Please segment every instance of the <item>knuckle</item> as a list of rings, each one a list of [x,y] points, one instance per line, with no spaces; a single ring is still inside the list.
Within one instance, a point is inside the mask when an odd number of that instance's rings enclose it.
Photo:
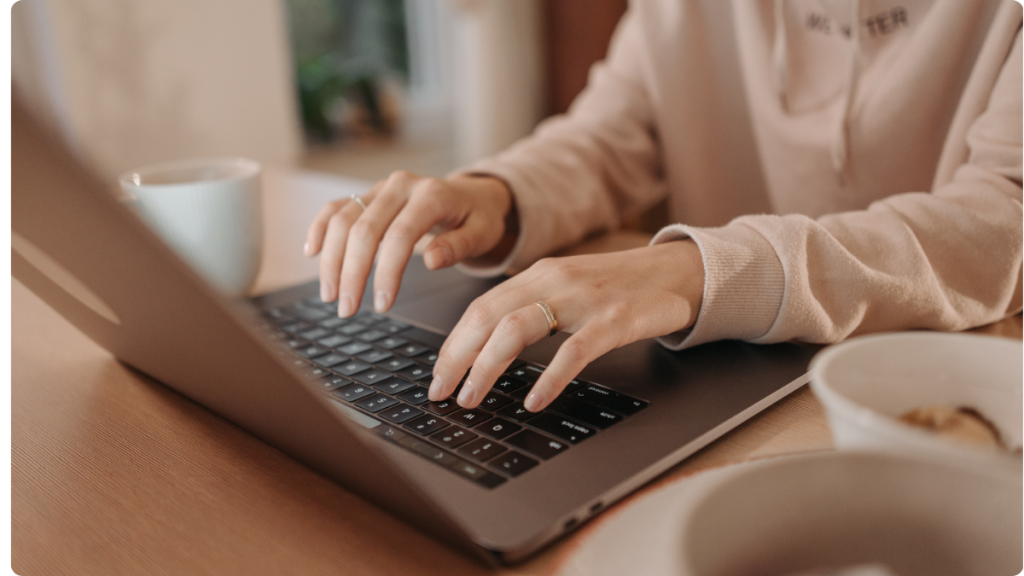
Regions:
[[[358,237],[370,237],[374,235],[374,227],[368,219],[358,219],[351,227],[351,235]]]
[[[393,222],[386,231],[384,236],[384,240],[390,243],[395,243],[400,244],[407,243],[411,243],[415,241],[414,234],[412,227],[405,223],[399,222]]]
[[[495,331],[500,337],[511,339],[521,339],[528,329],[528,320],[521,311],[516,311],[505,316],[499,323]]]
[[[490,322],[492,314],[490,306],[478,297],[468,308],[465,314],[468,327],[475,330],[486,327]]]
[[[348,219],[343,213],[339,212],[335,212],[328,220],[328,225],[332,227],[347,228],[348,224]]]
[[[588,363],[590,352],[590,346],[588,342],[581,338],[576,337],[565,341],[561,347],[560,353],[564,355],[566,359],[570,364],[575,366]]]

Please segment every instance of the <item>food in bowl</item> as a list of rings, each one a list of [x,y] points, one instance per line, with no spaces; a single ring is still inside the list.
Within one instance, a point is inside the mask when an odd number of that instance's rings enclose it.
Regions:
[[[900,416],[899,420],[905,423],[940,434],[945,437],[973,444],[1008,449],[997,428],[976,409],[964,406],[954,408],[947,406],[924,406],[907,411]]]

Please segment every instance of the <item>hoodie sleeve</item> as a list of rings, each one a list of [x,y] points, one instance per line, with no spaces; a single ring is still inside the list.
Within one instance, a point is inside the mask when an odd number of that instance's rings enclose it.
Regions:
[[[1022,310],[1022,99],[1022,47],[1019,29],[984,108],[965,135],[969,158],[957,168],[951,180],[929,192],[897,194],[870,205],[866,210],[831,214],[815,220],[804,216],[744,216],[721,228],[697,228],[674,224],[658,232],[652,244],[692,237],[700,247],[705,263],[706,279],[703,306],[692,329],[662,338],[662,344],[676,350],[714,340],[733,338],[765,343],[793,340],[827,344],[860,333],[905,329],[961,330],[989,323]]]
[[[574,244],[593,232],[618,229],[622,218],[640,213],[660,200],[666,193],[659,143],[650,102],[642,81],[643,69],[649,65],[639,25],[628,11],[614,34],[607,61],[594,65],[586,88],[574,102],[567,114],[546,120],[531,135],[500,154],[459,170],[457,174],[486,174],[502,179],[513,193],[519,220],[519,238],[511,254],[499,265],[485,268],[470,262],[459,268],[472,275],[498,275],[510,267],[523,268],[554,250]]]

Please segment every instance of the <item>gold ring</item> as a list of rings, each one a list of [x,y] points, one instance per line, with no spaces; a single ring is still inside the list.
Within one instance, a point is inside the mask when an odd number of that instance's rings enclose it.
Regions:
[[[534,304],[542,310],[549,324],[549,337],[554,335],[558,329],[558,323],[553,311],[549,305],[541,299],[534,303]]]
[[[350,199],[356,204],[365,212],[368,208],[367,206],[359,196],[355,195],[350,195]]]

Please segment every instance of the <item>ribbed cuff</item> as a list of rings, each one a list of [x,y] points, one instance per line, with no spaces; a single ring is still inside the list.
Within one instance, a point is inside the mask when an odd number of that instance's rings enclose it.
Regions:
[[[746,225],[734,222],[727,226],[719,228],[697,228],[676,224],[661,229],[651,241],[651,245],[692,238],[700,249],[704,263],[705,277],[703,300],[696,322],[690,329],[670,334],[658,339],[659,343],[672,350],[680,350],[708,342],[726,339],[754,340],[768,332],[778,316],[785,290],[785,274],[781,263],[771,244],[760,234]]]

